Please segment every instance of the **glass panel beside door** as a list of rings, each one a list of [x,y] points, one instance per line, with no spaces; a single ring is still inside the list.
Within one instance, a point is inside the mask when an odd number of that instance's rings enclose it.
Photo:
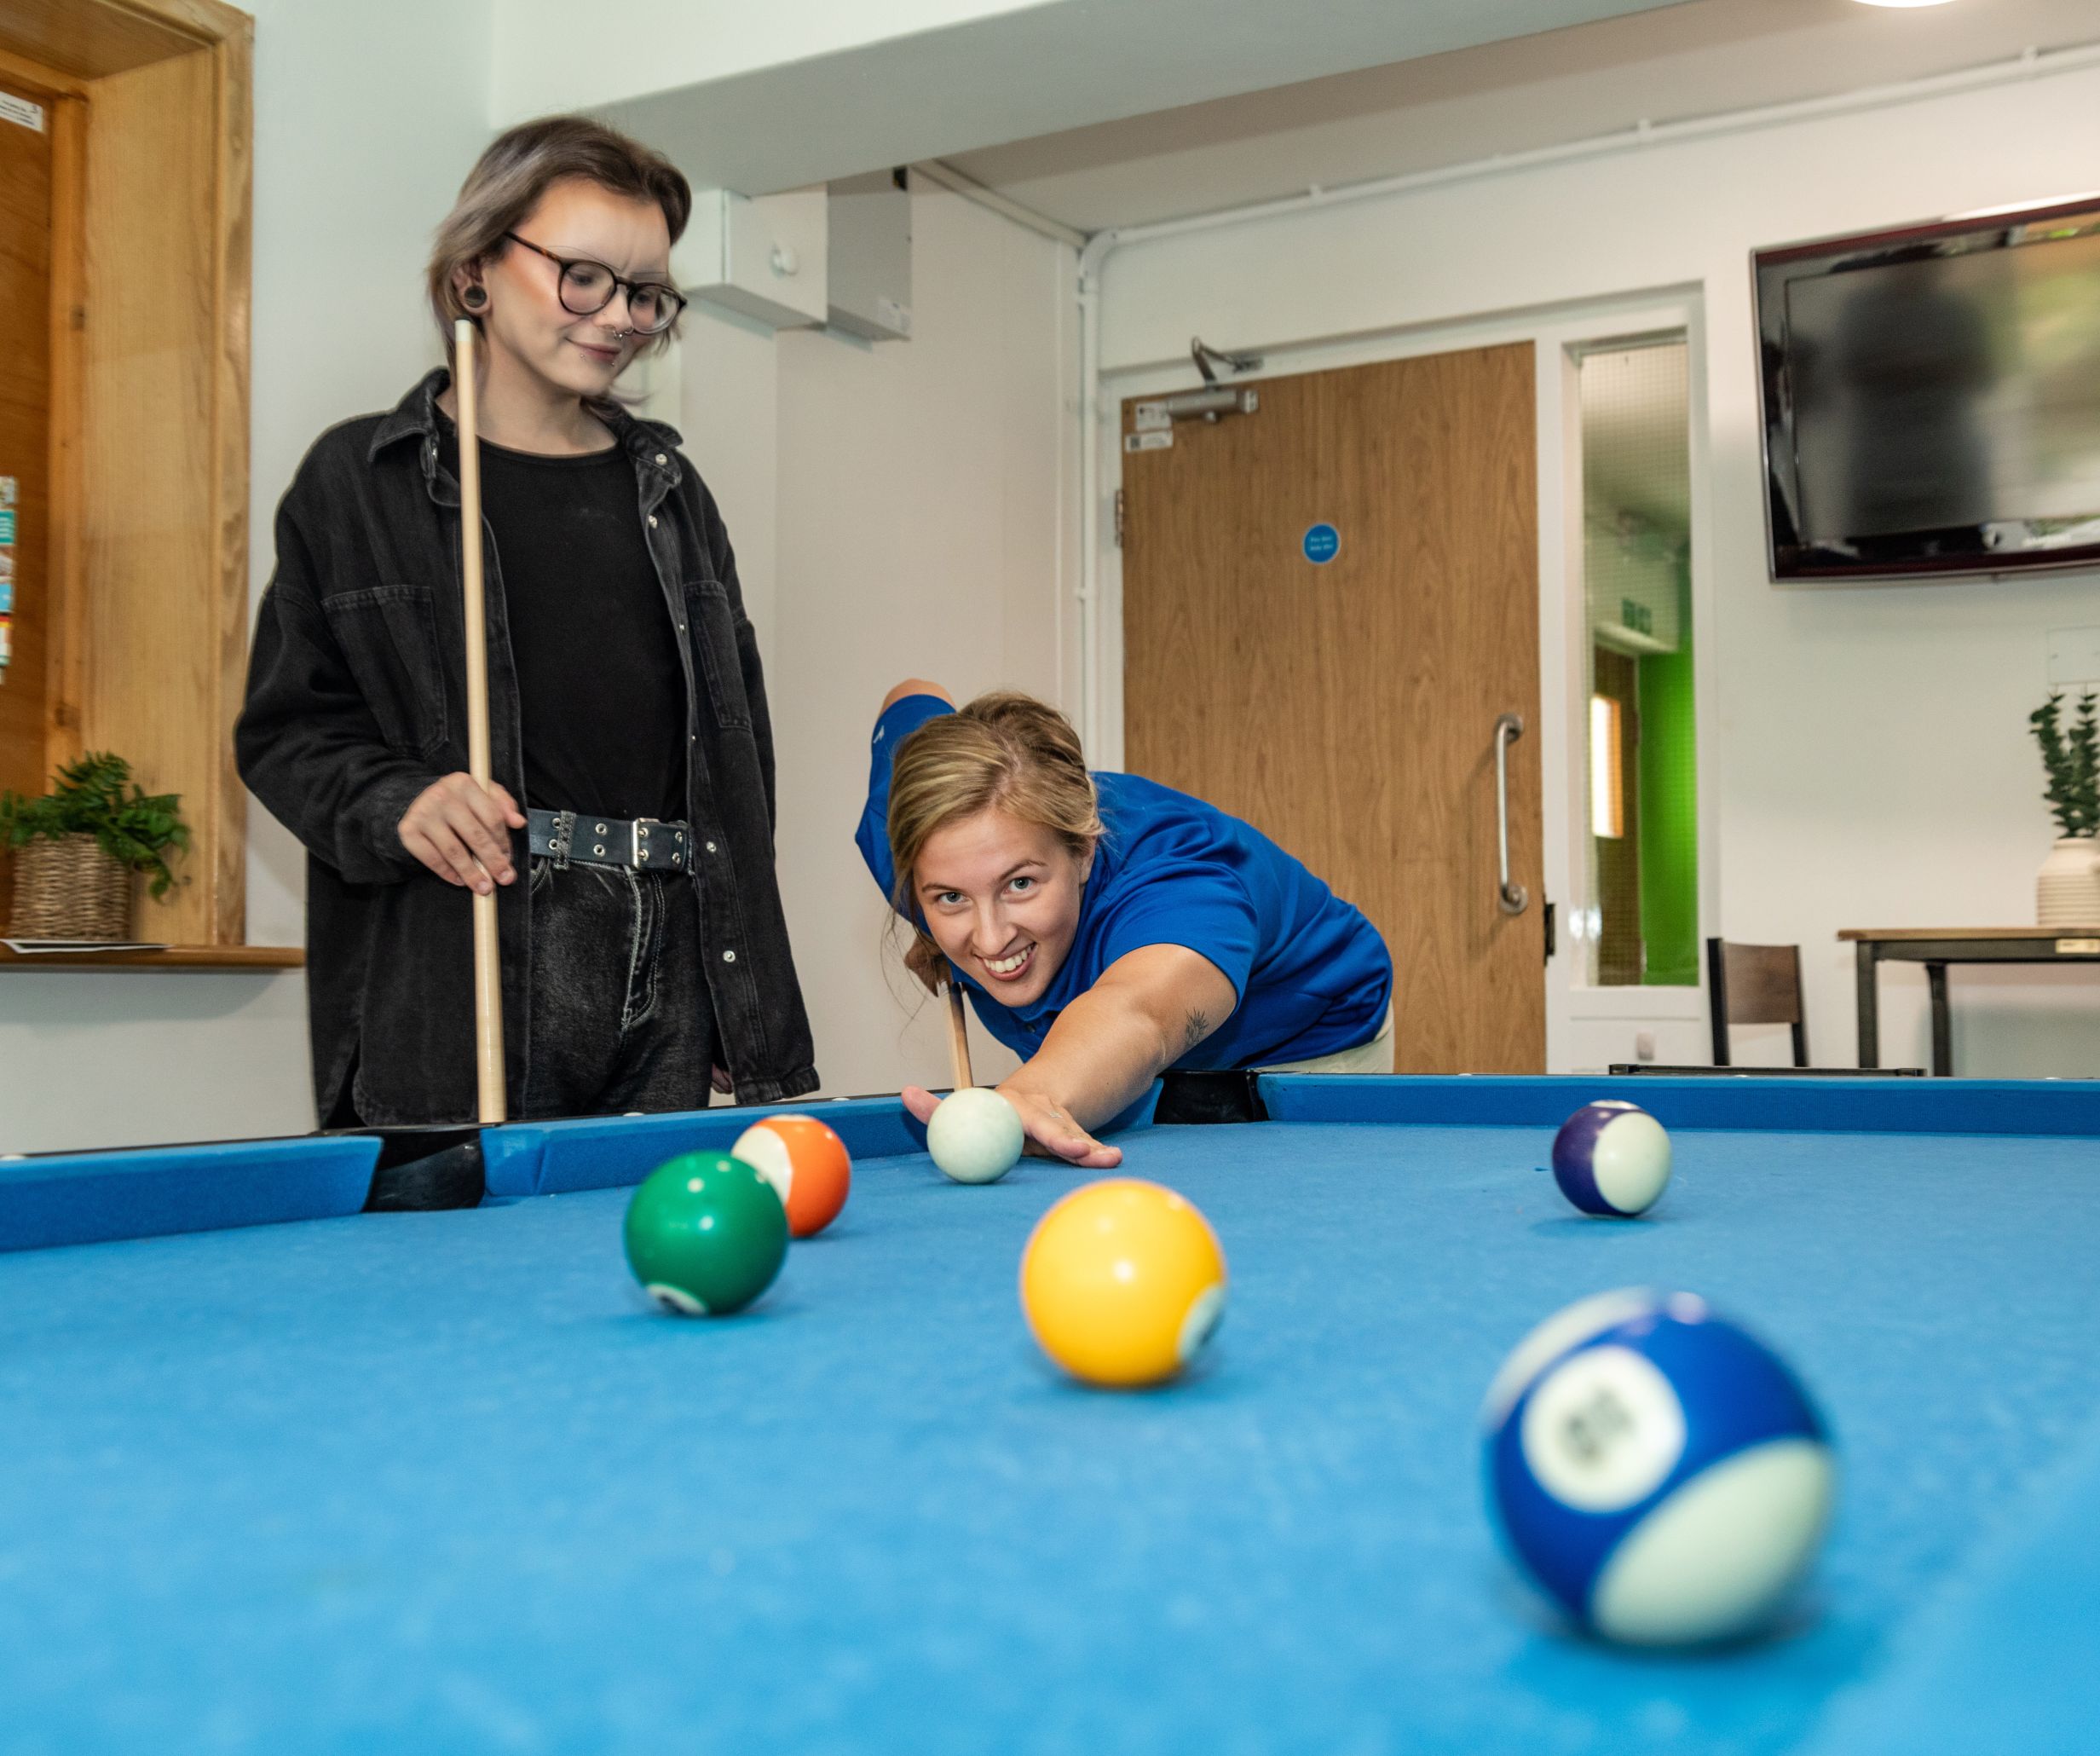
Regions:
[[[1584,644],[1587,694],[1586,902],[1572,922],[1592,986],[1697,986],[1699,981],[1697,775],[1690,569],[1690,444],[1687,339],[1682,334],[1591,344],[1577,355],[1582,456]]]

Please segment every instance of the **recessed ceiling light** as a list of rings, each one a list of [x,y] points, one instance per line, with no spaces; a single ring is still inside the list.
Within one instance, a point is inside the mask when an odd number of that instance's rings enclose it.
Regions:
[[[1927,7],[1949,3],[1949,0],[1860,0],[1860,3],[1889,9],[1909,9]]]

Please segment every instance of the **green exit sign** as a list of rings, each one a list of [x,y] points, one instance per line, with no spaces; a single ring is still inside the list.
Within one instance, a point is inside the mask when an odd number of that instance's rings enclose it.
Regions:
[[[1621,624],[1630,631],[1652,636],[1653,630],[1653,614],[1651,608],[1630,598],[1622,598]]]

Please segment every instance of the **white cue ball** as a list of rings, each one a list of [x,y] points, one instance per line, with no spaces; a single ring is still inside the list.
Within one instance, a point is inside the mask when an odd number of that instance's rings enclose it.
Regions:
[[[1019,1117],[1011,1103],[992,1088],[972,1087],[958,1089],[939,1103],[927,1126],[928,1149],[937,1166],[950,1179],[960,1183],[981,1184],[997,1181],[1009,1171],[1022,1154],[1024,1135]]]

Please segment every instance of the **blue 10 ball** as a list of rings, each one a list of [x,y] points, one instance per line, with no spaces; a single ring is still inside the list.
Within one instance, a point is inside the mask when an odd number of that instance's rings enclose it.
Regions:
[[[1491,1385],[1483,1412],[1489,1498],[1509,1551],[1532,1578],[1584,1626],[1612,1640],[1646,1645],[1696,1644],[1754,1633],[1768,1625],[1815,1557],[1835,1494],[1835,1459],[1824,1423],[1789,1368],[1762,1343],[1688,1294],[1630,1289],[1585,1298],[1549,1320],[1516,1348]]]

